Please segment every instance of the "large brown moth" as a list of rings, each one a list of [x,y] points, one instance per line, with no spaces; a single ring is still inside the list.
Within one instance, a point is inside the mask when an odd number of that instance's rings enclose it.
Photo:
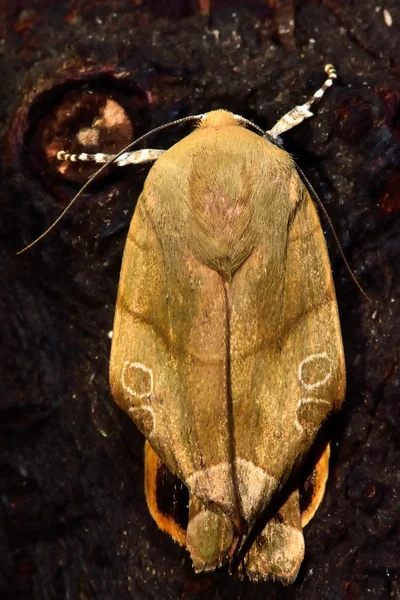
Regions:
[[[341,406],[345,392],[345,365],[335,292],[325,240],[312,198],[290,155],[277,144],[276,137],[311,115],[310,106],[320,98],[336,76],[333,66],[327,65],[328,80],[306,104],[296,107],[263,136],[248,129],[249,121],[220,109],[198,117],[198,128],[168,150],[148,150],[126,153],[114,159],[120,164],[156,160],[147,177],[132,219],[124,252],[115,313],[110,366],[111,389],[116,402],[129,414],[146,438],[146,492],[150,508],[160,526],[188,548],[196,572],[227,565],[254,580],[273,578],[289,583],[295,579],[305,554],[302,526],[311,518],[322,498],[327,472],[328,449],[313,461],[320,491],[312,507],[302,516],[299,503],[299,474],[326,419]],[[189,492],[189,515],[187,527],[171,528],[154,509],[154,472],[162,465],[183,482]],[[60,159],[106,161],[105,155],[70,155],[60,152]]]

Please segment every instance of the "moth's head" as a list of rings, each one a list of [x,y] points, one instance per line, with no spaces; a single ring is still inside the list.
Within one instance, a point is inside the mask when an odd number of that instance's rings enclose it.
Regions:
[[[203,128],[220,128],[228,126],[241,126],[246,125],[246,120],[241,117],[223,109],[219,109],[204,114],[198,123],[198,127]]]

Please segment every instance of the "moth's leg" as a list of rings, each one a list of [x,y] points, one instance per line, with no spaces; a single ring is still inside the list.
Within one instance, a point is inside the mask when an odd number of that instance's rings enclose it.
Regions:
[[[112,162],[118,166],[125,166],[129,164],[136,164],[154,161],[164,154],[166,150],[156,149],[144,149],[130,152],[125,152],[119,156],[112,154],[97,153],[93,154],[86,153],[74,154],[69,153],[63,150],[59,151],[56,156],[59,161],[80,162],[94,162],[100,164]]]
[[[320,89],[316,91],[310,99],[306,103],[297,106],[291,110],[280,119],[271,130],[267,131],[268,135],[274,138],[298,125],[305,119],[314,115],[310,110],[311,106],[322,98],[326,90],[332,86],[333,80],[337,78],[337,74],[333,65],[329,64],[325,66],[325,72],[327,73],[328,77]]]
[[[224,515],[216,513],[206,508],[195,496],[191,495],[189,502],[189,519],[186,538],[186,546],[190,553],[194,568],[196,572],[213,570],[229,562],[231,547],[234,541],[233,528],[229,519]]]
[[[328,442],[320,455],[312,471],[304,483],[303,488],[301,491],[302,501],[306,498],[306,501],[302,507],[301,520],[303,529],[313,518],[324,497],[329,471],[330,446]]]
[[[244,559],[244,568],[247,575],[253,581],[270,579],[278,579],[287,584],[291,583],[295,580],[303,560],[305,547],[302,529],[299,502],[299,491],[295,490],[278,512],[276,516],[271,519],[257,537]]]

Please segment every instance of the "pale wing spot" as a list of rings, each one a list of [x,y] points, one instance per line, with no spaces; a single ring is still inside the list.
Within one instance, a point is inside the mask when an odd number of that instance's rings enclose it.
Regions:
[[[152,370],[141,363],[126,361],[123,365],[121,382],[124,389],[131,396],[140,400],[150,400],[153,394],[154,383]],[[150,437],[154,434],[156,427],[156,419],[154,410],[150,405],[134,405],[129,407],[128,411],[139,428],[146,437]]]
[[[303,432],[304,430],[311,431],[319,426],[332,404],[328,401],[317,398],[301,398],[296,406],[295,425],[299,432]],[[306,408],[311,407],[312,405],[312,412],[310,416],[311,411]]]
[[[205,503],[212,502],[221,508],[225,514],[230,515],[235,512],[235,499],[233,479],[234,475],[232,466],[228,463],[221,463],[207,469],[195,471],[187,479],[186,483],[191,493]],[[272,495],[278,484],[277,480],[251,462],[238,457],[235,464],[238,483],[239,498],[244,517],[247,521],[251,520]]]
[[[247,521],[251,520],[267,502],[278,485],[276,478],[266,473],[262,468],[258,467],[251,462],[241,458],[236,458],[236,467],[239,491],[243,511],[243,515]]]
[[[145,436],[149,438],[153,436],[156,430],[156,419],[154,411],[152,407],[148,406],[133,406],[128,409],[128,412],[132,417],[136,424]]]
[[[123,366],[122,373],[122,387],[132,396],[136,398],[149,398],[153,393],[154,382],[152,369],[148,368],[141,363],[137,362],[132,362],[126,361]]]
[[[299,363],[298,372],[298,377],[301,384],[306,390],[312,390],[321,386],[328,382],[332,375],[331,361],[326,352],[321,352],[323,353],[312,354]],[[318,379],[312,381],[317,375]]]
[[[227,463],[221,463],[207,469],[195,471],[186,479],[186,484],[192,494],[196,496],[205,503],[212,502],[219,506],[222,510],[228,514],[232,514],[233,503],[232,467]]]

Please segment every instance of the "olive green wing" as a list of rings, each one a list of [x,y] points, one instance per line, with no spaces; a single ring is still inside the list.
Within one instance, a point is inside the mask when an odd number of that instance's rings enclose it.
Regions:
[[[277,232],[273,240],[266,238],[236,274],[232,283],[230,298],[232,309],[232,387],[237,476],[243,513],[251,525],[272,501],[276,502],[292,474],[300,465],[315,439],[317,432],[330,413],[340,407],[345,395],[345,365],[336,298],[325,240],[314,203],[294,169],[290,183],[276,191],[278,202]],[[270,520],[247,556],[247,569],[252,579],[274,577],[289,581],[293,580],[300,566],[304,551],[298,495],[296,490],[280,508],[278,517]],[[256,308],[249,320],[250,306]]]
[[[227,335],[226,296],[221,278],[216,272],[200,264],[185,250],[186,246],[180,236],[184,235],[184,224],[178,221],[185,218],[176,211],[163,236],[159,233],[167,208],[162,199],[152,197],[157,185],[148,185],[139,199],[128,235],[122,265],[113,332],[110,368],[110,379],[113,396],[118,404],[130,415],[165,465],[175,474],[205,503],[223,507],[233,521],[238,519],[233,482],[232,450],[229,439],[231,408],[228,404],[227,381]],[[163,216],[156,215],[152,205],[163,206]]]

